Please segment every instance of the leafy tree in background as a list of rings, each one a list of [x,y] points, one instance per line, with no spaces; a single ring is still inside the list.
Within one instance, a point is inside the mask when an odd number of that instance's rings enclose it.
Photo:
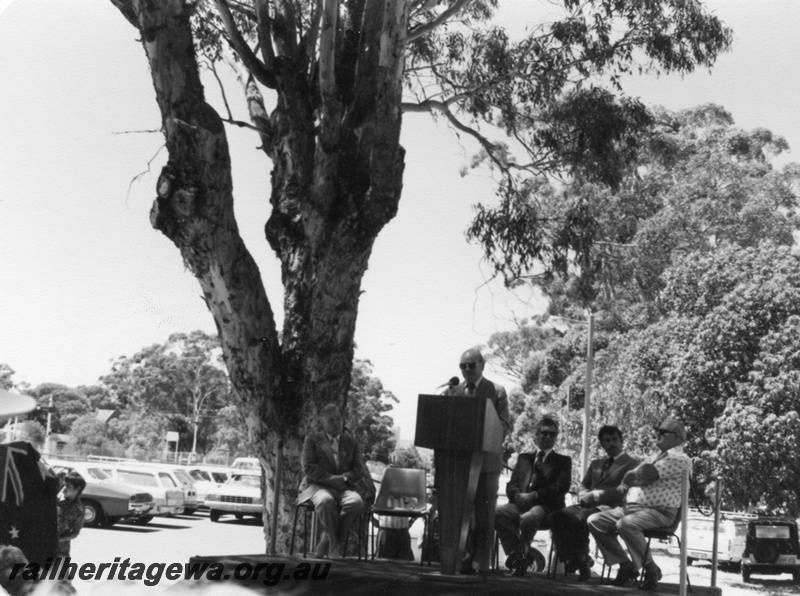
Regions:
[[[390,391],[385,390],[380,379],[372,375],[372,364],[367,360],[356,360],[353,364],[350,389],[348,393],[348,407],[345,417],[347,427],[358,441],[368,459],[388,463],[395,445],[392,417],[387,414],[393,409],[392,403],[399,403],[395,395]]]
[[[214,411],[231,400],[232,389],[222,362],[218,339],[201,331],[171,334],[165,344],[154,344],[129,357],[121,357],[114,361],[111,373],[99,379],[113,397],[132,431],[138,432],[140,446],[159,449],[164,440],[164,432],[171,430],[182,432],[180,450],[191,451],[194,423],[203,421],[204,413]],[[200,434],[206,427],[199,423],[198,442],[201,451],[206,451],[209,433]],[[153,419],[149,424],[143,424],[148,417]],[[146,425],[148,432],[140,432]]]
[[[418,450],[413,446],[405,448],[398,448],[393,451],[391,458],[392,465],[399,468],[422,469],[426,469],[426,464]]]
[[[792,163],[775,170],[770,161],[788,147],[783,139],[764,129],[737,130],[730,115],[722,107],[710,105],[675,113],[656,109],[652,129],[638,141],[637,167],[614,188],[575,180],[561,187],[542,185],[542,201],[556,212],[580,204],[589,240],[584,261],[570,266],[561,276],[533,275],[550,299],[550,313],[578,317],[587,305],[599,310],[596,343],[593,426],[614,421],[624,428],[629,449],[642,454],[653,450],[652,426],[669,413],[683,417],[689,431],[688,452],[701,458],[696,469],[698,482],[705,482],[721,471],[731,473],[740,454],[728,441],[723,454],[718,451],[721,438],[712,431],[723,410],[741,406],[741,385],[753,376],[765,335],[775,333],[798,309],[797,257],[791,253],[798,224],[795,214],[800,167]],[[523,386],[531,401],[539,402],[544,370],[554,372],[561,396],[571,385],[574,393],[583,383],[583,356],[576,343],[558,348],[559,339],[531,357]],[[751,499],[777,502],[763,497],[764,488],[752,486]],[[743,488],[733,500],[737,507],[746,506]],[[763,420],[770,412],[764,411],[754,420]],[[790,502],[784,490],[780,499]],[[495,264],[504,266],[499,254]]]
[[[73,423],[78,417],[93,411],[83,389],[79,388],[72,388],[56,383],[43,383],[26,392],[37,400],[38,409],[30,414],[29,417],[38,421],[42,426],[46,428],[48,413],[46,409],[52,401],[54,409],[51,413],[51,433],[69,433]]]
[[[257,0],[241,2],[111,0],[136,30],[149,61],[169,157],[159,179],[150,223],[172,240],[199,282],[218,329],[226,364],[251,437],[268,474],[272,474],[276,441],[286,441],[283,518],[288,519],[300,479],[302,441],[322,401],[345,402],[349,387],[360,286],[376,236],[396,214],[402,186],[404,151],[399,142],[403,111],[434,113],[477,140],[487,162],[501,174],[500,194],[514,198],[530,176],[568,166],[597,179],[615,179],[614,168],[627,157],[623,142],[642,119],[636,102],[615,103],[602,94],[576,86],[603,72],[617,85],[620,76],[639,66],[661,72],[689,72],[699,65],[710,65],[730,41],[730,32],[696,0],[562,2],[563,14],[515,41],[491,21],[497,0],[347,0]],[[271,213],[264,232],[282,267],[284,319],[280,334],[256,264],[239,235],[234,215],[231,161],[224,128],[225,121],[253,128],[271,168]],[[237,70],[250,123],[235,122],[230,112],[222,117],[205,101],[197,54],[214,67],[224,59]],[[523,149],[519,160],[507,145],[480,133],[480,124],[492,127]],[[563,95],[569,94],[568,108],[558,111]]]
[[[725,494],[729,501],[729,506],[744,508],[764,507],[770,511],[794,517],[800,515],[800,462],[797,455],[800,444],[800,327],[800,316],[792,315],[761,338],[758,356],[754,362],[747,379],[739,384],[736,397],[729,399],[714,427],[715,450],[712,455],[715,471],[725,479]]]
[[[8,390],[14,388],[14,383],[11,377],[16,373],[9,365],[4,363],[0,363],[0,388]]]

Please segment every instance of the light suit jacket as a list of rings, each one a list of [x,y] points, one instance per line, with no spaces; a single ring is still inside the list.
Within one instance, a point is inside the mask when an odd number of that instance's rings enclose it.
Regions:
[[[348,479],[349,488],[355,490],[354,484],[360,476],[371,478],[362,456],[360,446],[352,435],[341,433],[339,437],[338,462],[337,466],[330,443],[325,432],[319,432],[307,435],[305,440],[301,459],[305,475],[299,488],[298,502],[301,503],[309,499],[322,487],[335,490],[331,482],[332,476],[343,475]]]
[[[476,386],[474,398],[481,398],[491,400],[502,426],[504,438],[510,429],[510,420],[506,390],[500,385],[482,377]],[[503,468],[503,462],[502,453],[485,453],[481,473],[494,472],[501,472]],[[459,385],[448,390],[446,394],[466,397],[466,383],[462,381]]]

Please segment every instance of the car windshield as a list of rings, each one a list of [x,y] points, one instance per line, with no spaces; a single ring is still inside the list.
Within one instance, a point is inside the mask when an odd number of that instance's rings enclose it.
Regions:
[[[228,480],[228,476],[224,473],[220,472],[212,472],[213,480],[218,483],[223,483],[227,481]]]
[[[174,472],[176,477],[184,484],[188,485],[193,484],[193,480],[187,473],[177,468]]]
[[[207,472],[200,470],[191,470],[190,473],[191,477],[196,481],[210,481],[211,479]]]
[[[772,539],[786,539],[790,538],[790,531],[789,526],[781,525],[757,525],[755,534],[757,538]]]
[[[237,474],[232,476],[229,482],[230,485],[244,485],[249,486],[260,487],[260,477],[256,475],[246,475],[242,474],[242,475]]]
[[[90,476],[98,480],[106,480],[111,479],[111,476],[102,470],[98,468],[88,468],[84,471]]]
[[[136,485],[154,487],[158,487],[159,485],[155,477],[147,473],[123,470],[119,470],[118,473],[119,477],[125,482]]]

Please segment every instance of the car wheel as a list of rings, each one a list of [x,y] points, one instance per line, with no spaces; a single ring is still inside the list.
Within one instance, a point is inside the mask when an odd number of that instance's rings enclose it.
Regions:
[[[686,562],[687,560],[687,566],[692,566],[692,565],[696,559],[692,557],[687,557]]]
[[[104,517],[102,509],[98,503],[90,500],[83,501],[84,509],[84,525],[91,527],[99,526],[103,524]]]
[[[235,514],[235,518],[240,521],[244,519],[244,515],[240,513],[236,513],[238,514]]]
[[[104,526],[107,527],[111,527],[121,520],[121,517],[107,516],[105,522]]]
[[[210,509],[209,513],[209,517],[212,522],[218,522],[219,518],[220,518],[221,512],[218,510],[214,509]]]
[[[796,570],[792,572],[794,583],[799,584],[800,584],[800,570]]]
[[[149,523],[153,518],[153,516],[149,515],[141,517],[140,517],[136,519],[136,523],[139,525],[145,525]]]
[[[186,508],[183,513],[185,515],[192,515],[198,510],[195,508]]]
[[[741,572],[742,578],[745,583],[749,583],[750,581],[751,573],[749,567],[742,565],[741,570]]]

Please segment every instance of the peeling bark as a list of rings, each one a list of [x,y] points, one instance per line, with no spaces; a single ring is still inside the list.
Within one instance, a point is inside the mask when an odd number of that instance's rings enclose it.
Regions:
[[[232,384],[236,389],[249,434],[266,469],[265,534],[271,529],[272,478],[278,438],[285,442],[278,539],[283,544],[290,527],[290,517],[302,471],[299,464],[303,438],[322,403],[345,403],[354,352],[353,340],[362,281],[377,233],[396,213],[402,185],[403,151],[399,144],[401,73],[407,12],[405,0],[366,3],[344,40],[337,38],[336,3],[328,1],[322,30],[324,56],[318,57],[319,77],[307,76],[308,55],[298,38],[292,1],[276,0],[272,14],[264,0],[256,2],[259,40],[273,39],[269,48],[260,48],[265,59],[259,80],[275,81],[279,103],[269,115],[253,79],[243,81],[251,117],[260,131],[264,151],[272,160],[272,211],[265,228],[266,239],[281,261],[285,316],[281,340],[256,264],[242,242],[234,216],[230,156],[223,124],[215,110],[206,103],[194,51],[190,19],[191,5],[181,0],[111,0],[139,30],[150,66],[170,158],[160,177],[151,216],[152,225],[172,240],[200,284],[206,303],[215,320]],[[338,79],[338,70],[351,75]]]

